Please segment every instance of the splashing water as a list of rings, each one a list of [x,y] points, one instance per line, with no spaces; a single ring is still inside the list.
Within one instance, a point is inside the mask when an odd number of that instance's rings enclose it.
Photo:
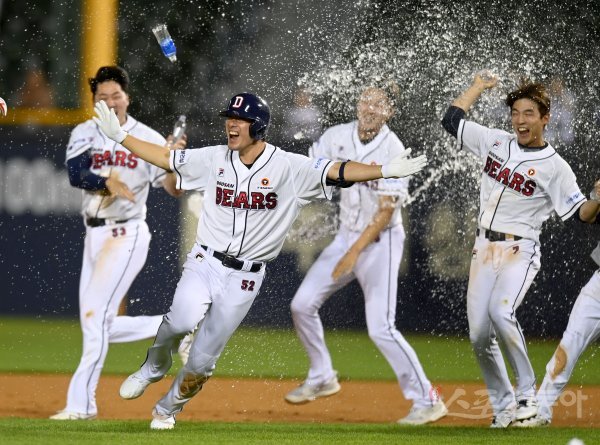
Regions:
[[[304,74],[297,83],[311,90],[325,117],[325,127],[355,119],[355,102],[365,86],[387,86],[395,83],[400,87],[396,97],[396,115],[388,125],[415,154],[427,153],[429,166],[411,180],[411,207],[410,230],[423,237],[422,248],[413,248],[412,259],[414,280],[421,279],[421,292],[441,301],[447,307],[448,329],[456,329],[454,317],[463,310],[464,282],[468,274],[469,252],[476,222],[482,161],[456,148],[456,141],[443,130],[440,121],[450,102],[470,85],[474,74],[487,68],[498,76],[500,82],[494,89],[486,91],[467,114],[467,118],[483,125],[512,132],[508,108],[504,104],[505,97],[524,77],[550,86],[554,79],[560,79],[565,95],[570,96],[574,141],[552,140],[553,145],[572,167],[584,193],[600,175],[593,142],[599,137],[600,101],[597,74],[600,70],[600,3],[589,1],[564,2],[530,0],[517,5],[506,2],[441,2],[409,0],[405,2],[372,2],[369,16],[358,22],[360,29],[345,51],[334,60]],[[563,273],[573,277],[581,275],[578,259],[569,252],[586,241],[577,239],[578,231],[571,229],[567,235],[555,221],[549,221],[544,230],[544,253],[554,261],[546,278],[542,275],[529,294],[544,294],[544,301],[535,304],[551,306],[552,294],[577,295],[578,289],[557,289],[545,283],[545,278],[556,285]],[[559,311],[556,307],[530,311],[533,320],[544,312],[546,324],[535,328],[538,333],[551,326]],[[446,237],[434,232],[436,212],[453,219],[438,225],[462,228]],[[462,271],[441,254],[453,250],[460,251],[465,263]],[[559,92],[550,91],[554,107],[551,111],[551,124],[561,117]],[[455,205],[454,212],[438,211],[444,202]],[[448,281],[460,276],[462,281],[455,281],[454,292]],[[558,307],[570,304],[560,300]],[[561,229],[560,238],[552,235]],[[443,270],[454,270],[453,276]]]
[[[470,189],[476,188],[480,170],[480,161],[472,156],[457,155],[453,140],[441,129],[440,120],[450,102],[468,86],[475,72],[489,68],[500,78],[499,86],[484,93],[469,113],[467,118],[489,126],[510,130],[508,111],[502,101],[523,77],[547,83],[553,76],[561,76],[577,99],[577,111],[574,123],[576,135],[595,135],[598,98],[596,74],[598,67],[598,58],[589,53],[599,50],[590,47],[589,38],[599,32],[594,28],[598,21],[593,2],[580,2],[568,5],[557,2],[531,1],[516,7],[497,2],[485,5],[410,1],[399,4],[375,3],[363,31],[334,64],[306,73],[298,83],[310,88],[321,100],[329,126],[354,117],[354,105],[361,90],[368,85],[386,85],[393,81],[401,87],[397,98],[398,116],[390,124],[404,142],[414,147],[415,152],[427,152],[431,165],[425,175],[420,175],[412,200],[417,200],[445,176],[460,176]],[[581,147],[578,156],[591,156],[592,147]],[[557,21],[548,15],[557,14]]]

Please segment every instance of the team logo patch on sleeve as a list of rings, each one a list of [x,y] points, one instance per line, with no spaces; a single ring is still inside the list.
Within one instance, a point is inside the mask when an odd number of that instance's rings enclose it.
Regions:
[[[322,164],[328,161],[327,159],[323,158],[317,158],[313,164],[313,169],[317,169],[321,168]]]
[[[576,203],[582,199],[583,199],[583,194],[579,191],[576,192],[569,196],[566,202],[568,204],[572,204]]]

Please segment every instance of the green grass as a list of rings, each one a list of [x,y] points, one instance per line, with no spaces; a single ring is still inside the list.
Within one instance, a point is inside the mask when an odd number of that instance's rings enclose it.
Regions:
[[[558,444],[565,445],[573,436],[583,439],[587,445],[600,442],[600,429],[551,428],[530,430],[511,429],[500,431],[482,427],[462,427],[434,426],[410,428],[378,424],[299,424],[179,422],[175,431],[153,432],[148,429],[148,421],[129,421],[57,422],[41,419],[0,418],[0,445],[41,444],[59,445],[72,444],[182,445],[189,444],[340,444],[348,445],[393,444],[507,444],[524,443],[536,445]],[[34,372],[71,374],[78,364],[81,348],[81,334],[77,320],[45,318],[33,319],[0,317],[0,372],[25,373]],[[292,329],[241,328],[232,338],[219,362],[215,376],[245,377],[304,378],[309,363]],[[468,339],[457,337],[411,336],[406,336],[417,352],[431,381],[482,381]],[[335,364],[343,379],[396,380],[390,367],[373,345],[364,331],[327,331],[327,340]],[[151,341],[111,345],[103,373],[127,374],[136,369],[144,358]],[[571,380],[572,384],[600,384],[597,355],[599,348],[596,343],[582,357]],[[531,341],[528,347],[531,360],[539,380],[543,377],[545,365],[556,347],[558,339]]]
[[[81,335],[78,321],[48,318],[42,319],[8,318],[0,318],[0,372],[24,373],[29,372],[56,373],[72,373],[78,364],[81,351]],[[304,378],[309,362],[296,336],[292,329],[240,328],[231,339],[217,365],[215,376],[247,377]],[[416,351],[431,381],[482,381],[467,337],[437,337],[408,335],[407,338]],[[395,380],[392,370],[367,336],[365,331],[328,331],[326,337],[335,365],[343,379],[384,380]],[[140,366],[151,340],[138,342],[111,345],[103,373],[128,374]],[[600,384],[600,375],[597,371],[599,346],[597,342],[589,348],[580,359],[570,383],[577,384]],[[544,340],[533,340],[528,344],[530,358],[539,381],[543,378],[546,364],[558,344],[558,339]]]
[[[478,445],[486,443],[511,445],[517,443],[532,445],[566,444],[572,437],[578,437],[588,444],[599,443],[600,429],[551,428],[531,430],[508,429],[499,431],[480,427],[469,428],[436,426],[420,427],[401,427],[394,425],[350,424],[312,424],[204,423],[179,422],[175,430],[154,432],[149,430],[147,421],[54,422],[46,420],[12,419],[0,419],[0,443],[15,445],[59,445],[84,443],[91,445],[119,444],[136,445],[236,444],[253,445],[317,444],[321,445],[338,444],[351,445],[416,444],[443,444]]]

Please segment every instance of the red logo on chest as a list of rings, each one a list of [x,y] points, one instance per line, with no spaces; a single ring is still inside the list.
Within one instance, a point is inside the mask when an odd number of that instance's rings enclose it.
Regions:
[[[234,197],[235,190],[216,186],[216,204],[224,207],[228,207],[244,209],[269,210],[274,209],[277,205],[277,194],[273,192],[265,194],[261,192],[251,192],[248,196],[248,192],[240,192]]]
[[[502,165],[500,163],[488,156],[483,172],[500,183],[520,193],[525,196],[531,196],[537,186],[536,182],[530,179],[527,179],[522,175],[516,172],[513,172],[508,168],[501,169]]]
[[[132,169],[138,166],[138,158],[135,154],[117,150],[113,153],[107,150],[102,153],[94,153],[92,156],[92,169],[100,169],[104,166],[109,166],[126,167]]]

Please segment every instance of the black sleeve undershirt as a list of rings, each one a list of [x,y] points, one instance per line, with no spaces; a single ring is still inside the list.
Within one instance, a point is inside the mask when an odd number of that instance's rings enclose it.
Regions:
[[[464,118],[466,114],[464,110],[459,107],[451,105],[446,112],[442,120],[442,125],[446,131],[452,135],[452,136],[457,137],[457,134],[460,122]]]
[[[94,174],[90,170],[92,163],[92,158],[88,150],[77,157],[72,158],[67,161],[67,167],[70,184],[75,187],[91,191],[106,190],[106,182],[107,178]]]

